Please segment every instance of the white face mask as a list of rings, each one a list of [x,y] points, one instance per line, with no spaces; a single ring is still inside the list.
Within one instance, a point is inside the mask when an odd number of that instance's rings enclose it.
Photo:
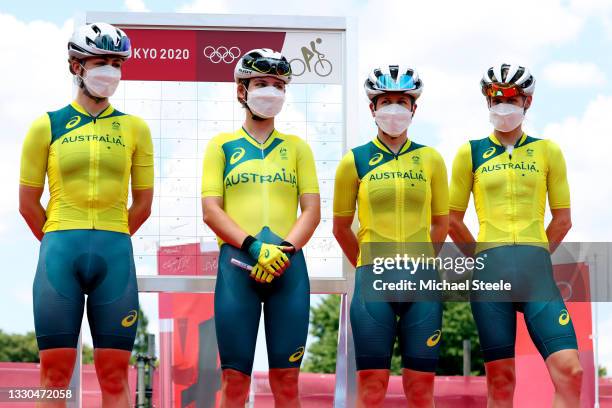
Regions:
[[[408,109],[398,104],[394,103],[385,106],[375,111],[374,110],[375,121],[379,128],[391,137],[397,137],[403,133],[407,129],[411,122],[413,113]]]
[[[248,92],[246,102],[251,111],[256,115],[263,118],[271,118],[277,115],[282,109],[285,99],[285,93],[273,86],[267,86],[262,88],[258,88]]]
[[[490,121],[496,130],[503,132],[508,132],[514,130],[523,122],[525,114],[523,107],[505,103],[500,103],[489,108],[489,113]]]
[[[121,71],[117,68],[113,67],[110,65],[106,65],[98,67],[85,70],[85,76],[82,78],[86,88],[92,95],[103,98],[107,98],[113,95],[118,85],[121,78]]]

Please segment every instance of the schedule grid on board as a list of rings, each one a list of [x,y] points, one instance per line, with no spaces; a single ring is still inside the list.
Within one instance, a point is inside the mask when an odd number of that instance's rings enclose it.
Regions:
[[[244,110],[236,99],[236,84],[229,82],[212,82],[146,81],[124,80],[111,101],[116,109],[142,117],[150,127],[154,148],[155,172],[155,191],[151,216],[132,238],[137,265],[148,265],[137,271],[156,271],[156,255],[160,246],[200,243],[203,251],[216,251],[217,247],[215,235],[203,222],[200,192],[203,156],[208,142],[219,132],[233,132],[243,124]],[[333,193],[335,170],[342,156],[343,140],[343,86],[335,84],[290,84],[287,88],[286,101],[283,110],[276,118],[275,126],[280,132],[298,135],[307,141],[314,153],[321,196],[321,221],[305,250],[310,276],[337,277],[342,276],[342,261],[340,249],[332,235]]]

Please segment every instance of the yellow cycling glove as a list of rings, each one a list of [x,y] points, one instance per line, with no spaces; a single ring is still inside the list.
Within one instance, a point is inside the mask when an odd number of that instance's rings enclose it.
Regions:
[[[253,267],[250,274],[251,278],[260,283],[271,283],[274,278],[274,275],[268,273],[263,269],[259,263],[256,263]]]
[[[266,272],[275,276],[279,276],[289,267],[290,263],[289,259],[280,246],[265,243],[251,236],[248,236],[243,243],[242,249],[245,249],[250,255],[264,270]]]

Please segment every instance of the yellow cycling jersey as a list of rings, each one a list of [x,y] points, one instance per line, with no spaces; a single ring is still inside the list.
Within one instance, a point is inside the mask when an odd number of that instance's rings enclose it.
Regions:
[[[298,197],[303,194],[318,194],[319,190],[313,155],[309,145],[297,136],[284,134],[274,130],[264,143],[260,143],[250,135],[243,127],[232,133],[222,133],[214,137],[208,144],[204,157],[201,196],[206,197],[223,197],[223,209],[246,233],[255,236],[266,227],[283,240],[289,232],[297,219]]]
[[[430,243],[431,216],[448,215],[448,182],[446,169],[443,159],[435,149],[408,140],[396,155],[376,137],[373,141],[353,149],[344,156],[336,171],[333,211],[335,216],[353,216],[357,206],[358,210],[359,228],[357,236],[359,244],[377,242]]]
[[[50,198],[46,211],[47,220],[43,228],[44,232],[75,229],[96,229],[129,233],[127,205],[128,195],[128,185],[131,177],[132,189],[153,189],[153,147],[148,126],[140,118],[117,111],[110,105],[96,117],[92,117],[84,108],[73,102],[60,110],[48,113],[35,120],[26,136],[23,146],[21,161],[20,185],[44,188],[46,174],[48,178]]]
[[[523,134],[514,146],[510,154],[492,133],[489,137],[464,144],[459,150],[453,164],[450,192],[450,209],[465,212],[472,192],[480,227],[478,235],[479,250],[485,249],[487,243],[532,243],[547,244],[547,238],[544,226],[544,220],[547,194],[551,209],[570,208],[570,197],[564,158],[558,145],[549,140],[538,139]]]

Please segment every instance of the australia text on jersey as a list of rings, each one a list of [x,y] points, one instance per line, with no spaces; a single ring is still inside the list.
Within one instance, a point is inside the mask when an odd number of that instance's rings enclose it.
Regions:
[[[297,185],[297,176],[295,172],[289,173],[288,174],[284,168],[280,171],[273,174],[262,174],[251,172],[241,172],[228,175],[225,180],[225,187],[227,189],[241,183],[277,183],[279,182],[288,184],[295,188]]]

